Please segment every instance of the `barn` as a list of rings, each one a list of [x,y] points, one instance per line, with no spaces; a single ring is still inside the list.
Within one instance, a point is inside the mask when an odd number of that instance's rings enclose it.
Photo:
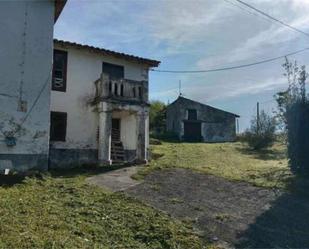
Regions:
[[[233,142],[236,138],[236,119],[240,117],[239,115],[229,112],[195,101],[179,96],[175,101],[167,106],[166,113],[166,125],[167,131],[176,133],[180,140],[194,142]]]

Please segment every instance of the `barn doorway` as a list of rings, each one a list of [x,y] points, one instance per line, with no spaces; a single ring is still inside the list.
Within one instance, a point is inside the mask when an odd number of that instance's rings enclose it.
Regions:
[[[199,142],[202,140],[201,131],[201,122],[184,122],[184,139],[185,141],[194,142]]]

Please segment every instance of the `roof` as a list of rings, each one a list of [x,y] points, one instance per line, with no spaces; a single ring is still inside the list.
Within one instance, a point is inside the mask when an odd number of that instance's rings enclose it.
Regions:
[[[79,49],[82,49],[105,55],[114,56],[112,57],[122,58],[140,63],[142,63],[146,64],[150,67],[157,67],[160,63],[160,61],[144,58],[119,52],[114,51],[102,48],[92,46],[88,45],[79,44],[74,42],[66,41],[62,40],[54,39],[54,44],[62,46],[67,46]]]
[[[227,114],[232,115],[238,118],[240,117],[239,115],[234,113],[228,112],[218,108],[216,108],[212,106],[198,102],[181,96],[179,96],[175,101],[170,104],[171,105],[175,104],[177,102],[182,100],[187,101],[193,102],[193,103],[201,105],[206,107],[210,107],[210,108],[218,111],[225,112]]]
[[[56,22],[62,11],[67,1],[68,0],[54,0],[55,7],[54,14],[54,22]]]

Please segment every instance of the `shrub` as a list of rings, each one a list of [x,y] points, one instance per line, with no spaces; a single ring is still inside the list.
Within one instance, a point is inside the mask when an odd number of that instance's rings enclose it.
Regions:
[[[275,119],[267,114],[266,112],[262,111],[258,119],[256,116],[251,120],[251,124],[250,128],[246,131],[241,139],[241,140],[246,142],[252,149],[257,150],[265,149],[266,148],[272,146],[276,139],[275,131],[276,129],[276,124]]]

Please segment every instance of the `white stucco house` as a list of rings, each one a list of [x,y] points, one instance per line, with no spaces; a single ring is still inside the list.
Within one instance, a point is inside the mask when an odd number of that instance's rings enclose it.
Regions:
[[[65,0],[34,0],[30,1],[0,1],[0,65],[1,69],[0,74],[0,170],[7,169],[16,169],[21,171],[33,168],[44,170],[48,169],[49,146],[50,114],[50,96],[51,76],[53,56],[53,27],[65,4]]]
[[[159,61],[148,59],[95,47],[57,40],[53,40],[53,26],[65,5],[66,0],[33,0],[29,1],[0,1],[0,32],[0,64],[1,68],[0,81],[0,174],[5,169],[24,171],[35,169],[40,170],[90,163],[108,164],[122,162],[146,162],[148,158],[148,111],[149,107],[148,100],[149,69],[159,65]]]
[[[54,40],[54,63],[51,98],[51,123],[50,146],[50,168],[69,166],[84,163],[97,163],[108,164],[122,162],[146,162],[148,158],[149,137],[148,118],[149,107],[148,98],[148,86],[149,82],[148,73],[150,68],[159,66],[160,61],[148,59],[91,46],[78,44],[66,41]]]

